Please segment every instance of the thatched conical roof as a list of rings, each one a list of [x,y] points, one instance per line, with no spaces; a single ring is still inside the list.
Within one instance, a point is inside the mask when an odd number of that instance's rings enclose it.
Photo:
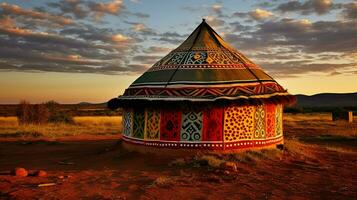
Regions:
[[[223,99],[226,100],[254,99],[270,99],[291,101],[291,95],[271,77],[258,66],[228,44],[203,20],[202,22],[181,45],[156,63],[147,71],[132,83],[122,96],[118,98],[120,103],[127,103],[132,100],[143,101],[200,101],[211,102]]]

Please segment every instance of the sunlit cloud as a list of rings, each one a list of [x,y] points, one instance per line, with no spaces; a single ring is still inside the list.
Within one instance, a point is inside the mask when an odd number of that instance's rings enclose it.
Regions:
[[[308,0],[304,2],[303,2],[296,0],[292,0],[294,1],[289,1],[285,3],[280,4],[276,9],[277,10],[284,13],[287,12],[298,12],[302,14],[303,15],[307,15],[313,13],[317,13],[315,14],[322,15],[328,13],[330,10],[334,8],[334,3],[330,0]]]
[[[1,62],[6,64],[8,70],[12,69],[16,71],[28,70],[46,71],[95,73],[112,74],[132,73],[138,73],[149,67],[167,53],[185,40],[189,33],[183,32],[178,29],[169,29],[163,30],[151,27],[152,23],[148,23],[149,15],[136,10],[130,10],[124,1],[119,0],[100,2],[96,1],[72,0],[59,0],[47,4],[39,8],[24,8],[18,5],[6,3],[0,4],[0,21],[2,25],[0,29],[0,44],[2,48]],[[282,76],[298,76],[302,74],[316,71],[322,66],[328,66],[328,70],[319,70],[328,74],[345,73],[347,68],[355,65],[357,25],[353,20],[356,7],[356,3],[337,3],[327,0],[309,0],[304,2],[297,1],[260,3],[251,8],[243,10],[234,10],[226,9],[225,3],[221,2],[210,5],[185,5],[185,10],[190,12],[194,10],[212,26],[227,41],[267,69]],[[335,10],[340,17],[335,20],[311,19],[308,15],[327,15],[331,10]],[[114,26],[110,24],[109,16],[114,18],[123,25]],[[295,13],[301,15],[296,19],[280,13]],[[48,62],[52,62],[51,68],[47,67]],[[141,4],[145,2],[132,2]]]
[[[273,13],[269,11],[262,9],[257,8],[257,9],[254,10],[249,12],[249,14],[252,18],[256,20],[260,20],[269,18],[273,16]]]
[[[52,22],[57,23],[61,25],[66,25],[74,23],[72,19],[61,16],[49,14],[49,13],[40,12],[28,9],[24,9],[16,5],[12,5],[5,3],[1,3],[0,6],[1,10],[2,8],[2,13],[6,15],[7,14],[17,16],[21,16],[30,17],[35,19],[48,20]]]

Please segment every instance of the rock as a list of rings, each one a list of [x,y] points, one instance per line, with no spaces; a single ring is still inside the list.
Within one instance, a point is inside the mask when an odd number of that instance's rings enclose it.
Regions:
[[[57,176],[57,178],[62,179],[66,179],[71,177],[71,175],[59,175],[61,176]]]
[[[236,163],[227,161],[228,162],[225,162],[221,163],[220,168],[224,169],[223,170],[235,172],[237,171],[237,167]]]
[[[40,170],[36,171],[35,175],[39,177],[46,177],[47,176],[47,172],[43,170]]]
[[[19,168],[15,168],[13,172],[13,173],[15,176],[24,177],[28,176],[28,171],[24,168],[23,168],[17,167]]]

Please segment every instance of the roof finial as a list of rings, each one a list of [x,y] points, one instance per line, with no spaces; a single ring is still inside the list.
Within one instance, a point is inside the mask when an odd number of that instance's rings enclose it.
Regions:
[[[206,22],[206,19],[204,18],[202,18],[202,22]]]

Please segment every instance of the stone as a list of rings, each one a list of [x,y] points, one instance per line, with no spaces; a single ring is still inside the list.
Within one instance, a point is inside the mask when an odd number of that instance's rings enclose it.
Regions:
[[[35,175],[39,177],[46,177],[47,176],[47,172],[43,170],[40,170],[36,171]]]
[[[17,167],[19,168],[15,168],[13,172],[13,173],[15,176],[24,177],[28,176],[28,172],[25,168]]]

